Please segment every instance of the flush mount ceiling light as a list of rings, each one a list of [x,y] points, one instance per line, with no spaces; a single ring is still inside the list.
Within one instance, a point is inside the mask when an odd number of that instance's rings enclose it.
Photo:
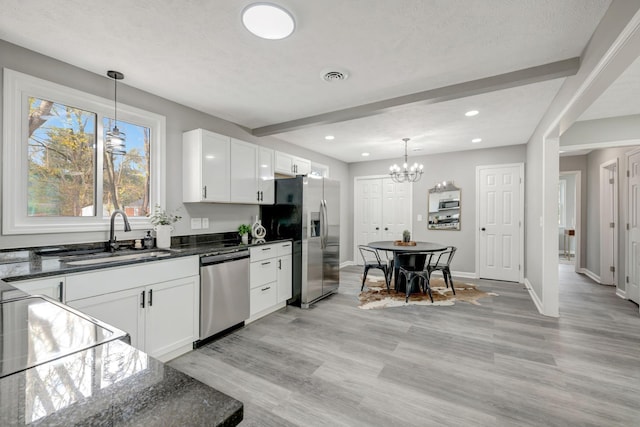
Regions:
[[[327,135],[326,137],[325,135],[325,140],[333,140],[336,138],[332,135]]]
[[[466,111],[465,116],[470,117],[480,114],[478,110],[471,110],[467,112]]]
[[[405,147],[404,162],[402,169],[396,164],[392,165],[389,169],[390,169],[390,175],[393,181],[398,183],[407,182],[414,182],[418,181],[421,177],[423,173],[423,165],[421,164],[415,163],[411,166],[408,165],[407,144],[410,139],[408,138],[403,138],[404,143]]]
[[[482,139],[480,138],[475,138],[470,141],[473,143],[478,143],[482,142]]]
[[[111,70],[107,72],[107,76],[114,80],[114,128],[106,133],[105,150],[114,155],[122,155],[126,154],[125,144],[126,138],[126,134],[118,129],[117,124],[117,81],[124,79],[124,75],[120,72]]]
[[[295,28],[295,23],[291,14],[283,8],[277,5],[270,3],[255,3],[246,7],[242,13],[242,22],[246,29],[253,34],[259,37],[270,40],[276,40],[283,39],[292,34]]]
[[[371,154],[368,152],[364,152],[360,154],[362,155],[360,156],[367,157]]]

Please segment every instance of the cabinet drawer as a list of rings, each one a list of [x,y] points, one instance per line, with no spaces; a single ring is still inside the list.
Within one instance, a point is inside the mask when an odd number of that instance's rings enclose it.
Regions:
[[[71,301],[148,285],[190,276],[199,275],[199,258],[195,256],[187,257],[136,264],[129,266],[123,266],[66,276],[66,301]]]
[[[277,256],[277,245],[273,244],[268,245],[263,245],[249,248],[250,250],[250,262],[260,261]]]
[[[292,250],[292,242],[282,242],[284,243],[279,243],[275,245],[277,248],[277,255],[279,256],[290,255]]]
[[[250,290],[250,312],[251,316],[275,305],[277,302],[276,282],[272,282],[255,288]]]
[[[250,263],[250,287],[253,288],[275,281],[277,277],[277,260],[274,258]]]

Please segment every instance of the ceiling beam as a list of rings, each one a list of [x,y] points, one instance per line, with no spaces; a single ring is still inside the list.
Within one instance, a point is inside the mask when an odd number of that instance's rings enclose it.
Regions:
[[[251,133],[256,136],[267,136],[292,131],[309,127],[351,120],[379,114],[412,103],[418,103],[433,104],[519,86],[575,75],[580,67],[580,58],[576,57],[568,59],[498,75],[443,87],[353,107],[252,129]]]

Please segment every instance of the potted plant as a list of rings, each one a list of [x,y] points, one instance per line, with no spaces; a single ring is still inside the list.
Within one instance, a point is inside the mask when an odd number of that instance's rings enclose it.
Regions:
[[[248,234],[251,230],[251,229],[250,225],[246,224],[241,224],[238,228],[238,232],[241,237],[241,240],[243,244],[248,244]]]
[[[175,212],[170,213],[163,209],[162,209],[160,205],[156,204],[152,213],[149,215],[150,221],[156,233],[156,246],[159,248],[169,248],[171,243],[171,232],[173,229],[172,225],[181,219],[182,217]]]
[[[404,230],[402,236],[403,234],[403,242],[407,243],[410,242],[411,236],[411,234],[409,230]]]

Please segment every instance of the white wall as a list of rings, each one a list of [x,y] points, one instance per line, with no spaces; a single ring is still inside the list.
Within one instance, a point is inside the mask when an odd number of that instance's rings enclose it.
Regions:
[[[118,85],[118,101],[166,116],[166,206],[170,210],[180,207],[183,218],[177,225],[173,235],[234,231],[240,223],[250,223],[258,212],[258,207],[254,205],[196,204],[182,205],[182,132],[196,128],[202,128],[289,153],[329,166],[331,177],[341,181],[343,205],[348,205],[348,164],[271,137],[255,138],[241,126],[195,110],[149,93],[127,86],[126,79]],[[57,60],[0,40],[0,67],[8,68],[112,100],[113,82],[105,76],[98,75]],[[102,241],[108,240],[108,231],[89,233],[73,233],[38,235],[0,235],[0,249],[8,248]],[[341,217],[341,261],[350,258],[351,248],[346,237],[350,232],[350,219],[346,210]],[[190,230],[190,217],[210,217],[210,230]],[[143,231],[131,232],[131,238],[135,238],[134,234],[145,235]]]
[[[424,164],[425,172],[421,180],[413,184],[413,207],[412,211],[413,225],[412,236],[413,240],[430,241],[458,247],[451,269],[457,272],[475,273],[476,192],[476,166],[525,162],[525,145],[517,145],[505,147],[482,149],[425,156],[411,156],[410,161]],[[451,181],[461,189],[461,230],[427,230],[428,192],[435,184],[444,180]],[[393,160],[382,161],[351,163],[350,168],[351,217],[353,215],[354,177],[386,174]],[[419,214],[423,217],[422,223],[416,220]],[[353,241],[353,231],[350,239]]]
[[[525,262],[525,278],[541,311],[545,314],[556,317],[559,313],[557,239],[557,190],[559,163],[558,156],[558,139],[586,109],[637,57],[640,44],[640,35],[625,28],[629,25],[636,27],[640,2],[614,0],[596,29],[581,57],[581,66],[576,75],[567,78],[527,144],[527,179],[525,191],[525,204],[527,209],[525,236],[526,245]],[[619,37],[631,43],[620,43]]]

